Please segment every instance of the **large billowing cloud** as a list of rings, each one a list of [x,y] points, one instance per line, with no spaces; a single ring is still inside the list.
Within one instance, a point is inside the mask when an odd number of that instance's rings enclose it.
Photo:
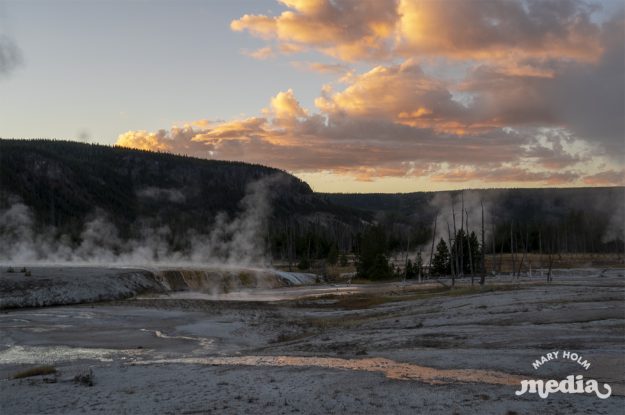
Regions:
[[[596,16],[597,7],[578,1],[516,1],[345,0],[281,0],[287,10],[276,16],[246,15],[232,22],[233,31],[246,31],[270,42],[256,57],[265,58],[281,53],[293,54],[307,49],[337,58],[335,63],[294,62],[294,66],[337,74],[337,81],[323,86],[312,110],[302,107],[291,88],[276,94],[256,117],[219,122],[200,120],[189,125],[156,132],[131,131],[119,136],[118,145],[222,159],[239,160],[273,165],[295,172],[328,172],[370,181],[382,177],[426,177],[433,182],[450,183],[577,185],[622,184],[623,162],[625,70],[623,13],[603,21]],[[370,65],[370,69],[358,72],[346,70],[356,60]]]
[[[474,1],[453,0],[443,1],[420,0],[400,0],[397,5],[402,19],[398,20],[397,53],[405,55],[423,54],[440,55],[463,59],[469,58],[480,59],[527,57],[544,58],[548,57],[593,60],[600,53],[599,28],[591,20],[592,7],[580,1],[572,0],[547,1],[541,0],[518,1],[502,0]]]
[[[323,110],[313,113],[302,108],[290,90],[278,94],[270,100],[270,106],[262,112],[265,116],[217,123],[201,120],[192,126],[176,127],[170,130],[151,133],[144,131],[131,131],[120,135],[117,144],[121,146],[188,154],[200,157],[268,164],[296,172],[326,171],[335,174],[350,175],[358,180],[369,180],[389,176],[400,177],[427,176],[436,181],[460,182],[479,179],[481,173],[484,183],[517,181],[550,184],[570,184],[582,179],[574,167],[585,160],[581,154],[568,152],[565,133],[550,130],[529,132],[510,129],[483,129],[460,135],[430,128],[404,124],[396,121],[392,115],[382,113],[378,116],[351,115],[334,107],[329,111]]]
[[[540,0],[515,1],[505,0],[474,1],[458,0],[437,1],[428,0],[280,0],[289,9],[277,16],[257,15],[246,15],[230,23],[234,31],[247,31],[256,36],[283,44],[294,44],[318,50],[326,54],[346,60],[373,60],[398,56],[432,55],[459,58],[490,58],[494,56],[553,57],[592,60],[600,53],[599,28],[590,18],[595,8],[577,0],[546,1]]]
[[[396,2],[392,0],[345,0],[341,1],[321,0],[280,0],[289,10],[276,17],[261,15],[245,15],[231,23],[231,28],[236,31],[246,30],[255,35],[265,39],[275,39],[282,44],[297,45],[319,49],[330,55],[343,59],[352,60],[367,57],[374,58],[387,57],[389,52],[387,43],[392,35],[399,17]]]

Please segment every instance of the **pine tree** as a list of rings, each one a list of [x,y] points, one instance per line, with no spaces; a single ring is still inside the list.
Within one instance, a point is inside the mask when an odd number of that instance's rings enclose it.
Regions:
[[[441,238],[436,248],[436,253],[433,259],[432,264],[432,269],[431,271],[432,275],[449,275],[451,271],[450,266],[450,255],[449,250],[445,241]]]
[[[333,244],[330,248],[330,249],[327,256],[327,260],[328,264],[332,265],[336,265],[337,264],[339,255],[338,250],[335,244]]]
[[[410,279],[415,278],[416,274],[414,270],[414,267],[412,262],[409,258],[406,263],[405,272],[405,277],[406,279]]]
[[[359,253],[357,259],[357,275],[362,278],[367,278],[377,280],[391,278],[394,276],[393,270],[388,258],[388,246],[386,233],[381,226],[373,226],[364,231],[359,240]]]

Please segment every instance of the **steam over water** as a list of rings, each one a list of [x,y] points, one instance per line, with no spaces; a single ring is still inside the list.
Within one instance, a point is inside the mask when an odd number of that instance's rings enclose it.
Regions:
[[[134,269],[128,268],[78,267],[37,267],[29,267],[31,274],[28,278],[17,272],[10,273],[0,268],[0,274],[3,279],[0,295],[0,309],[5,308],[70,304],[121,299],[139,295],[163,295],[184,298],[225,299],[237,299],[252,291],[315,283],[318,277],[313,274],[293,273],[264,269],[233,267],[173,268]]]

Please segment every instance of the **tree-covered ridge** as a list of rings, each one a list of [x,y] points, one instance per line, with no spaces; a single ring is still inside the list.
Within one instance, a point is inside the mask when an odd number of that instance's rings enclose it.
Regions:
[[[88,228],[102,217],[118,230],[117,241],[107,245],[107,235],[99,235],[94,245],[103,244],[115,254],[127,248],[123,241],[137,239],[139,245],[158,239],[175,252],[189,252],[198,234],[213,237],[228,250],[239,244],[250,245],[266,258],[289,266],[323,271],[326,266],[355,264],[358,276],[380,279],[401,275],[409,277],[439,274],[469,275],[483,272],[483,255],[515,254],[515,270],[527,265],[526,256],[530,253],[622,252],[625,188],[541,189],[478,190],[400,194],[315,194],[305,182],[281,170],[247,163],[210,160],[168,154],[57,140],[0,140],[0,251],[8,246],[1,241],[18,240],[23,227],[15,225],[18,213],[24,215],[23,211],[8,209],[18,204],[32,214],[31,247],[40,244],[39,235],[45,235],[46,243],[54,245],[57,237],[71,249],[78,248],[104,228]],[[233,238],[242,230],[246,238]],[[259,217],[250,217],[250,212],[257,211]]]
[[[22,140],[0,139],[0,208],[6,208],[18,200],[30,208],[34,214],[37,225],[42,228],[53,227],[61,234],[77,238],[85,222],[97,211],[105,214],[117,227],[124,237],[130,237],[146,224],[152,226],[167,225],[171,231],[171,243],[180,244],[190,230],[202,233],[210,230],[219,212],[234,216],[242,209],[241,203],[250,185],[264,178],[272,177],[272,185],[268,188],[266,197],[271,200],[270,219],[277,223],[317,214],[349,221],[356,217],[353,209],[337,206],[314,194],[305,182],[281,170],[264,166],[238,162],[207,160],[171,154],[56,140]]]
[[[498,251],[502,243],[506,252],[510,251],[510,232],[528,242],[529,250],[539,250],[539,233],[554,235],[562,245],[565,252],[598,252],[607,249],[606,244],[617,244],[610,249],[617,252],[623,241],[623,222],[625,218],[625,187],[604,187],[597,188],[488,189],[458,191],[424,192],[401,194],[325,194],[326,200],[343,206],[370,212],[386,229],[395,228],[394,234],[411,232],[412,245],[425,243],[430,237],[434,221],[438,218],[439,232],[448,224],[453,225],[452,210],[453,205],[458,226],[465,222],[467,210],[471,217],[471,229],[477,231],[480,226],[480,213],[483,204],[486,218],[486,233],[494,236]],[[464,198],[465,210],[460,214]],[[391,245],[401,243],[390,240]]]

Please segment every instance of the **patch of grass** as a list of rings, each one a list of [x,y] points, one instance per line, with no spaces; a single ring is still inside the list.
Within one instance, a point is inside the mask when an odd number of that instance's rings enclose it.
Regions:
[[[243,287],[247,288],[251,288],[255,287],[256,283],[256,280],[252,274],[248,272],[242,272],[238,275],[240,283]]]
[[[335,300],[331,303],[315,303],[309,300],[292,303],[294,306],[324,308],[340,308],[348,310],[357,310],[370,308],[382,304],[445,297],[453,297],[467,295],[477,295],[491,292],[523,289],[523,286],[516,284],[501,284],[482,287],[478,286],[470,287],[437,287],[414,291],[397,293],[341,295],[331,294],[316,297],[315,300]],[[374,313],[343,315],[339,317],[327,317],[313,318],[306,321],[305,327],[311,327],[322,331],[333,328],[358,326],[368,321],[398,317],[402,314],[390,309]],[[436,340],[429,339],[426,344],[421,346],[432,347]],[[419,323],[409,329],[421,328],[423,323]],[[435,308],[431,311],[423,311],[422,314],[440,311]]]
[[[300,333],[284,333],[284,332],[279,334],[276,338],[269,341],[269,343],[273,344],[293,341],[300,340],[311,336],[313,334],[311,333],[306,332]]]
[[[314,318],[309,320],[305,323],[307,327],[313,326],[312,327],[322,330],[338,327],[350,327],[357,326],[369,321],[374,321],[387,318],[399,317],[399,313],[384,312],[380,313],[363,315],[358,314],[346,315],[338,317],[328,317]]]
[[[293,305],[303,307],[330,308],[339,308],[347,310],[357,310],[370,308],[381,304],[428,299],[439,297],[454,297],[468,295],[475,295],[499,291],[507,291],[520,289],[524,288],[518,284],[500,284],[482,287],[478,285],[465,287],[439,287],[407,291],[403,292],[395,291],[385,293],[375,294],[363,293],[350,295],[346,294],[341,295],[329,294],[317,297],[313,300],[309,299],[297,302]]]
[[[58,371],[54,366],[45,365],[43,366],[39,366],[30,368],[16,373],[11,376],[12,379],[19,379],[37,376],[54,374]]]
[[[359,278],[352,278],[351,281],[352,284],[361,284],[363,285],[368,284],[379,283],[379,281],[374,281],[369,279]]]
[[[344,296],[339,296],[338,300],[333,306],[338,307],[348,310],[353,310],[369,308],[378,305],[382,304],[386,302],[386,297],[382,296],[364,296],[342,295]]]

